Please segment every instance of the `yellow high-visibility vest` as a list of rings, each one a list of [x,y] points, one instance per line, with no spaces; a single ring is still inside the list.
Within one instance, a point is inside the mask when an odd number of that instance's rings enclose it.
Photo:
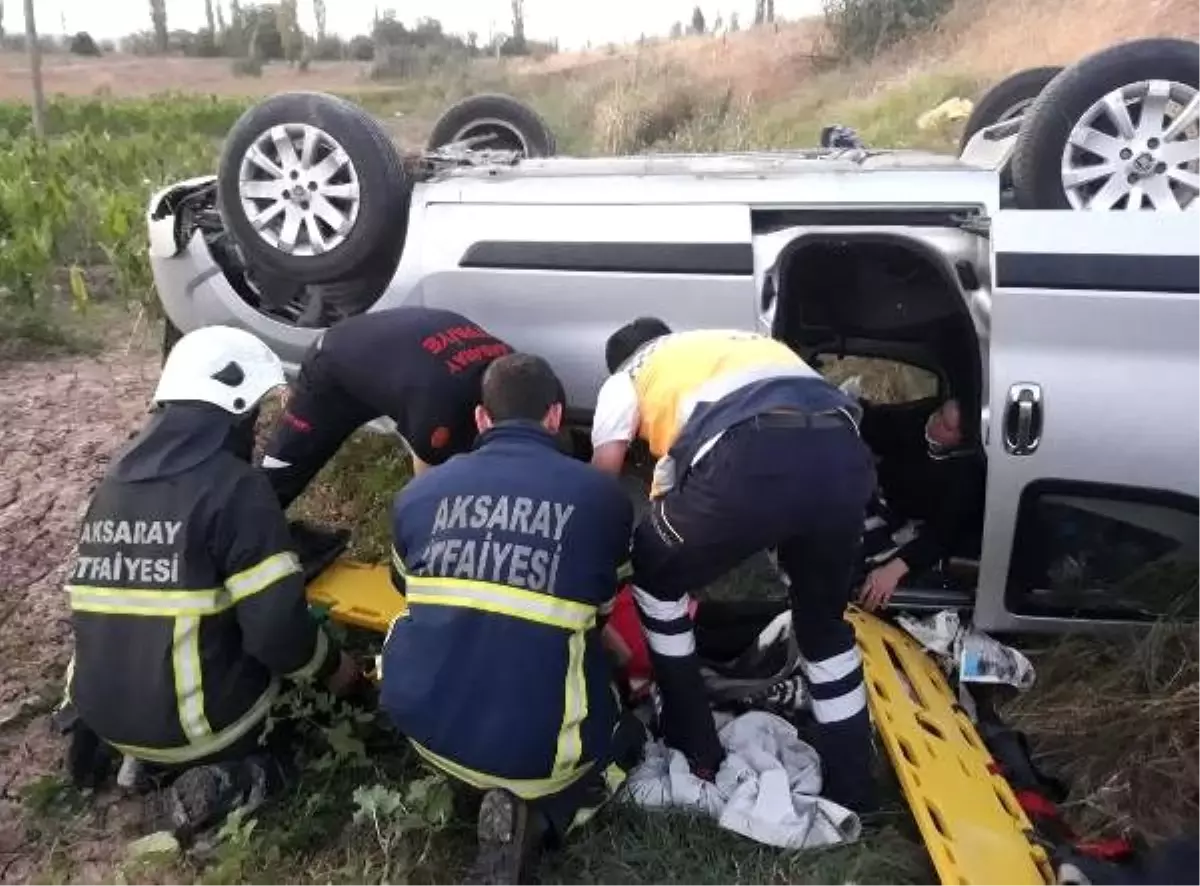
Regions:
[[[819,378],[786,344],[762,335],[734,330],[696,330],[668,335],[656,340],[636,354],[625,368],[632,378],[637,393],[640,419],[638,436],[646,441],[653,456],[663,458],[675,442],[697,402],[712,402],[748,383],[770,375],[773,370],[785,369],[790,375],[806,369]]]

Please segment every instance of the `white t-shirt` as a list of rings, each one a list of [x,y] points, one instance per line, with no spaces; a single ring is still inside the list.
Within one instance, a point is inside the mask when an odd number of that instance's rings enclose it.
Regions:
[[[638,398],[632,377],[628,372],[620,371],[608,377],[599,391],[593,418],[591,438],[593,449],[610,442],[631,442],[636,436],[640,420]]]
[[[627,371],[617,371],[606,380],[599,391],[592,425],[592,445],[594,449],[611,442],[631,442],[636,438],[640,420],[638,398],[632,377]],[[658,462],[655,472],[655,492],[664,491],[674,483],[674,467],[669,457],[665,455]],[[694,454],[690,466],[694,467],[715,445],[722,436],[721,432],[704,441]]]

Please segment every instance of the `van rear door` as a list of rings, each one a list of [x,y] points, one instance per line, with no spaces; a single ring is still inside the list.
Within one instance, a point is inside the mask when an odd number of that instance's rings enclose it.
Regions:
[[[1059,629],[1079,621],[1108,622],[1197,614],[1197,498],[1200,493],[1200,228],[1197,213],[1134,212],[1001,211],[993,223],[993,289],[986,447],[989,461],[985,531],[975,618],[981,628],[995,630]]]

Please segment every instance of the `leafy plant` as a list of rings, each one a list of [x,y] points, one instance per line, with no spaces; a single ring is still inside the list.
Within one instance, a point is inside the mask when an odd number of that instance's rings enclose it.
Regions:
[[[415,858],[405,853],[404,858],[408,866],[418,866],[429,851],[433,836],[449,824],[453,811],[453,789],[441,774],[429,774],[408,784],[403,794],[396,790],[377,784],[356,789],[352,796],[357,808],[352,819],[355,826],[370,822],[384,861],[383,882],[389,882],[392,869],[393,857],[405,843],[405,838],[416,833],[423,836],[422,846]]]

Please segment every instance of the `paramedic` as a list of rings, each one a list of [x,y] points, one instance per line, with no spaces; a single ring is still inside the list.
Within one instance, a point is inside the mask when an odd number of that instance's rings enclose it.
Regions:
[[[395,498],[393,580],[407,599],[408,611],[392,625],[383,653],[381,705],[425,761],[483,794],[478,823],[479,854],[472,874],[477,881],[516,882],[543,841],[554,844],[598,806],[624,777],[627,747],[639,751],[643,738],[635,720],[619,723],[610,664],[600,642],[601,623],[618,587],[618,569],[627,562],[634,511],[618,482],[559,451],[556,438],[564,407],[561,383],[543,358],[519,353],[497,359],[484,373],[481,404],[474,415],[481,434],[474,450],[409,483]]]
[[[382,416],[392,419],[410,451],[414,475],[469,449],[476,433],[472,410],[478,402],[481,375],[492,360],[512,351],[510,347],[459,314],[447,310],[410,306],[371,312],[343,320],[329,329],[306,354],[296,381],[290,387],[284,408],[261,462],[285,509],[357,428]]]
[[[171,787],[172,827],[182,837],[206,828],[238,804],[261,799],[280,784],[287,760],[259,744],[270,706],[281,690],[281,679],[323,681],[337,694],[356,686],[360,673],[308,614],[299,563],[291,548],[286,519],[266,479],[250,465],[255,417],[264,394],[285,382],[281,363],[266,345],[245,331],[216,325],[191,332],[178,341],[167,358],[153,400],[157,408],[144,429],[113,463],[86,509],[67,586],[75,644],[58,721],[73,735],[68,760],[86,766],[87,753],[114,750],[175,778]]]
[[[868,610],[885,607],[903,578],[922,575],[954,553],[977,556],[982,530],[987,466],[977,448],[965,444],[959,402],[952,398],[939,403],[928,400],[902,404],[874,404],[863,400],[862,437],[877,458],[878,495],[864,529],[864,551],[866,574],[859,589],[859,602]]]
[[[600,389],[593,425],[594,465],[618,475],[632,439],[644,439],[656,461],[650,508],[635,529],[632,552],[635,594],[651,651],[654,673],[664,699],[664,729],[668,743],[684,752],[697,775],[712,778],[723,758],[697,665],[693,627],[688,614],[689,594],[716,580],[758,551],[775,548],[791,588],[793,616],[803,672],[812,690],[817,746],[824,763],[824,795],[858,812],[870,808],[874,795],[869,768],[871,738],[861,661],[851,626],[843,620],[859,555],[864,510],[875,483],[870,454],[856,432],[859,404],[822,378],[782,342],[744,331],[706,330],[674,333],[658,318],[641,318],[616,331],[608,340],[605,357],[611,374]]]

